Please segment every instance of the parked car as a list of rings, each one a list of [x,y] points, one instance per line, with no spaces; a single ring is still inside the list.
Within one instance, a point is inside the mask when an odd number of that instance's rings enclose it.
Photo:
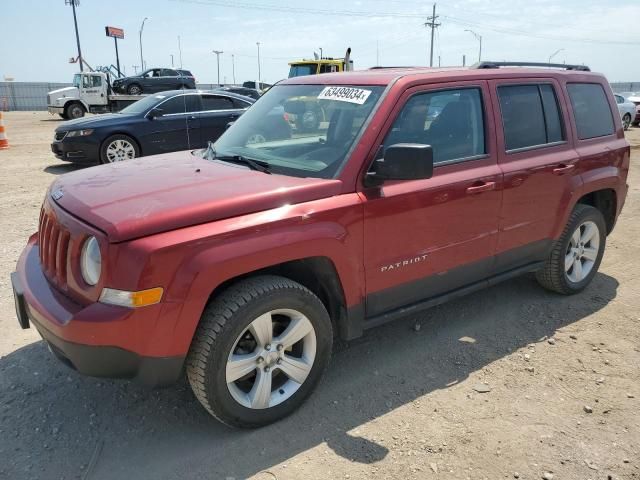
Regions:
[[[256,100],[262,96],[260,92],[254,88],[241,87],[237,86],[225,86],[214,89],[217,91],[224,91],[234,93],[252,98]]]
[[[623,96],[619,94],[614,94],[614,95],[618,108],[622,121],[624,130],[628,130],[636,117],[636,113],[637,107],[634,103]]]
[[[79,163],[109,163],[144,156],[203,147],[210,141],[215,141],[224,131],[229,123],[234,121],[253,103],[253,99],[226,92],[214,92],[175,90],[148,96],[114,114],[86,117],[65,122],[56,128],[51,148],[57,159]]]
[[[97,376],[136,378],[153,385],[176,381],[184,370],[199,401],[208,412],[229,425],[254,427],[274,422],[297,409],[316,387],[329,362],[334,337],[352,340],[368,329],[531,271],[545,289],[564,295],[577,294],[589,285],[599,269],[607,241],[626,200],[630,151],[607,79],[583,66],[536,68],[484,62],[473,68],[382,70],[299,77],[282,81],[267,92],[208,149],[156,156],[153,163],[138,160],[72,172],[56,178],[44,199],[38,233],[30,236],[12,277],[18,321],[22,328],[36,327],[55,356],[81,373]],[[266,127],[277,110],[303,116],[312,99],[331,115],[315,131],[274,142],[251,143],[247,140]],[[426,121],[431,103],[443,107],[433,121]]]
[[[632,121],[633,125],[638,126],[640,125],[640,92],[631,92],[630,91],[631,95],[625,97],[627,100],[635,104],[636,108],[636,111],[633,122]]]
[[[189,70],[163,68],[153,68],[145,71],[138,75],[116,79],[112,83],[113,92],[133,95],[148,94],[177,89],[196,89],[196,82],[194,77]]]

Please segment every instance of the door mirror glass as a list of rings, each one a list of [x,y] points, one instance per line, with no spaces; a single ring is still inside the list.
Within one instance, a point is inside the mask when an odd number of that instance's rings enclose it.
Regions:
[[[387,180],[408,180],[427,179],[432,177],[433,173],[433,150],[430,145],[405,143],[388,146],[384,152],[384,157],[374,161],[370,170],[367,175],[367,182],[368,186],[380,185]]]

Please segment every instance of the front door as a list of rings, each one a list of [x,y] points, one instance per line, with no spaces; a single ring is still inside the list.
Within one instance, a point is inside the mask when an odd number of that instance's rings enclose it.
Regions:
[[[82,82],[80,88],[80,98],[84,100],[88,105],[93,106],[106,105],[107,102],[105,94],[106,90],[103,80],[103,76],[99,74],[84,73],[82,77]]]
[[[502,177],[497,162],[487,82],[479,81],[414,88],[405,93],[395,110],[397,114],[382,143],[380,155],[386,146],[398,143],[431,144],[434,155],[434,174],[432,179],[388,182],[381,187],[363,190],[364,210],[364,262],[367,294],[366,309],[369,318],[481,281],[491,274],[498,227]]]
[[[163,115],[147,120],[150,124],[149,133],[145,136],[143,141],[148,147],[143,149],[151,154],[184,150],[196,148],[201,144],[199,119],[196,112],[200,109],[199,95],[195,94],[180,94],[169,99],[157,106]]]
[[[560,108],[558,100],[562,94],[559,84],[551,79],[533,79],[525,81],[497,80],[490,82],[494,93],[494,109],[497,123],[503,126],[498,129],[497,142],[499,164],[504,174],[504,195],[496,257],[496,269],[498,273],[546,259],[553,239],[574,192],[580,187],[581,181],[577,171],[577,154],[570,140],[570,131],[566,128],[568,113],[564,107]]]

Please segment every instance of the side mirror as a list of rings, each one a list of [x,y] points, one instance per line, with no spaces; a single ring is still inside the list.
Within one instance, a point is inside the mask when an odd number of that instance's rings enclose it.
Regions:
[[[384,157],[375,160],[366,176],[366,186],[378,186],[382,184],[387,180],[408,180],[427,179],[433,177],[433,148],[429,145],[404,143],[406,144],[394,144],[385,149]]]
[[[162,116],[163,114],[163,110],[159,108],[154,108],[148,113],[147,117],[151,120]]]

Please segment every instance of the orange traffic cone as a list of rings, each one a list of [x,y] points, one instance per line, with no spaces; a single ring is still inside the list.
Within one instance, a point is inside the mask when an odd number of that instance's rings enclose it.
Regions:
[[[8,149],[9,147],[9,143],[5,133],[5,129],[2,112],[0,110],[0,149]]]

